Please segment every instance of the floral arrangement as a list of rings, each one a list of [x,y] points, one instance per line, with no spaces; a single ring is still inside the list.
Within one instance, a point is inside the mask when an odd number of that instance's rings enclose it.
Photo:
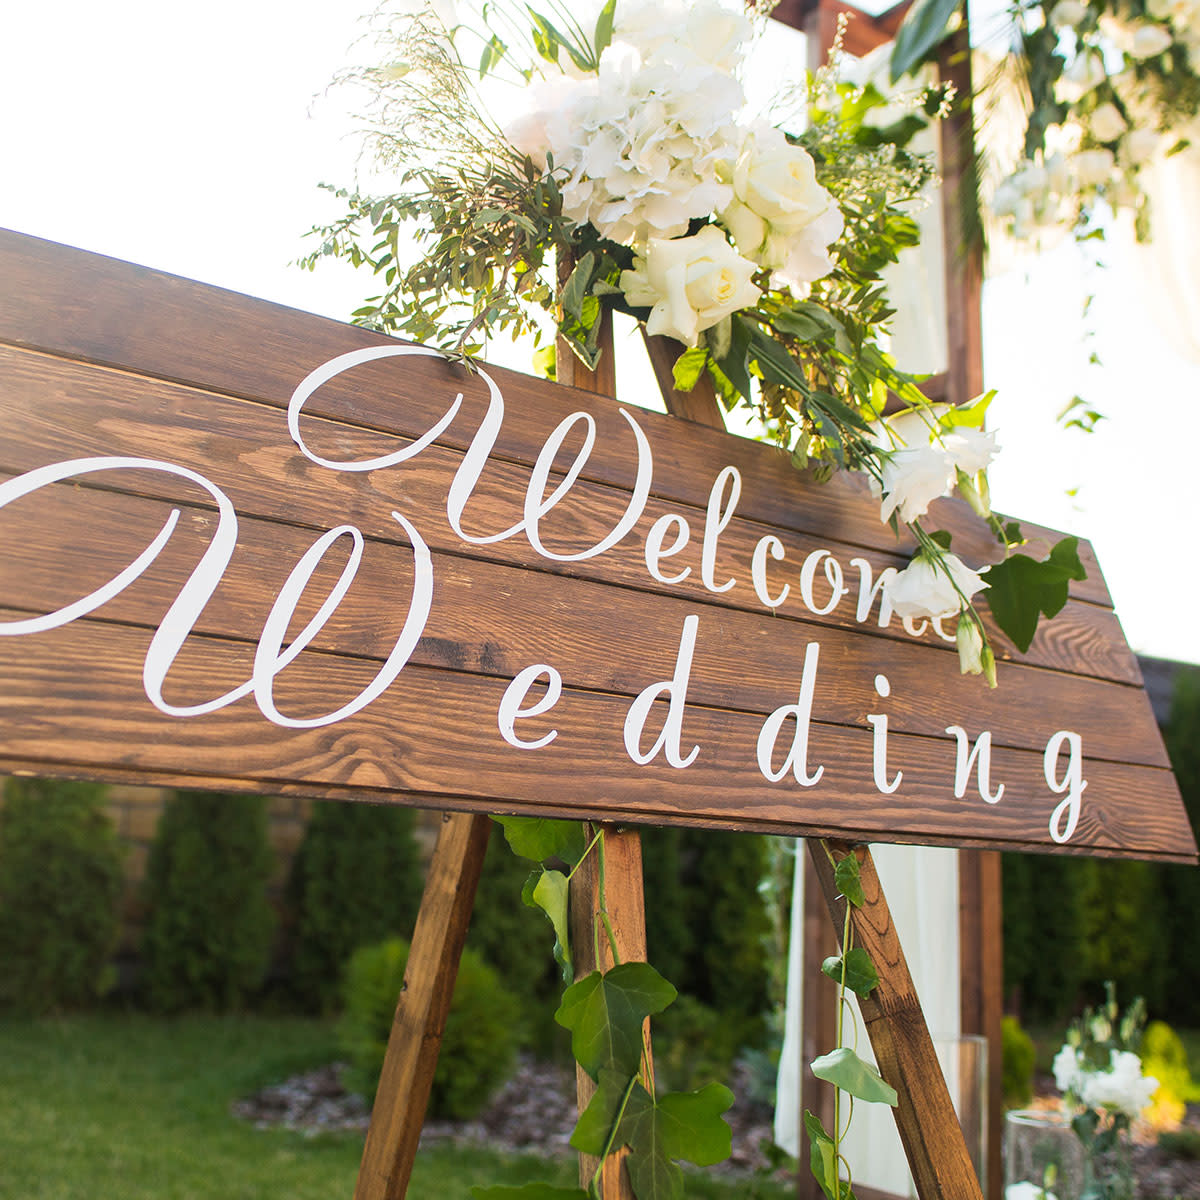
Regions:
[[[983,89],[1015,89],[1022,99],[1026,120],[1020,147],[988,146],[988,129],[983,130],[983,144],[995,157],[1013,164],[994,185],[989,209],[1012,237],[1036,242],[1043,234],[1073,229],[1079,238],[1094,231],[1097,207],[1132,213],[1139,237],[1148,237],[1152,219],[1140,174],[1150,163],[1186,148],[1200,136],[1200,4],[1195,0],[1020,0],[1012,5],[999,67]],[[893,79],[913,70],[930,56],[953,22],[960,6],[958,0],[924,0],[914,5],[891,58]]]
[[[1112,983],[1108,984],[1105,1004],[1088,1010],[1069,1027],[1065,1042],[1053,1061],[1053,1077],[1073,1113],[1072,1127],[1083,1144],[1091,1176],[1084,1189],[1083,1200],[1130,1200],[1134,1193],[1128,1158],[1127,1136],[1130,1126],[1150,1104],[1160,1081],[1143,1073],[1138,1049],[1147,1013],[1140,997],[1121,1015]]]
[[[836,468],[862,472],[880,500],[882,521],[909,526],[919,546],[913,563],[888,581],[889,600],[902,619],[927,620],[958,649],[962,669],[996,682],[995,657],[973,598],[987,587],[993,618],[1023,652],[1029,648],[1040,615],[1053,616],[1066,601],[1069,580],[1083,578],[1073,539],[1064,539],[1042,562],[1016,551],[1023,535],[991,513],[985,471],[996,451],[995,435],[981,431],[989,397],[953,409],[931,407],[916,377],[899,370],[885,348],[889,308],[880,272],[920,236],[910,211],[933,176],[931,165],[877,129],[881,93],[837,83],[833,64],[789,100],[798,131],[748,107],[740,72],[768,11],[715,0],[610,0],[585,23],[554,0],[548,14],[488,2],[468,20],[418,4],[376,15],[380,63],[353,74],[370,98],[371,141],[380,163],[396,177],[394,194],[336,193],[349,204],[345,217],[317,230],[321,246],[304,261],[311,268],[324,256],[343,257],[381,277],[383,290],[354,315],[361,323],[433,344],[461,360],[481,351],[484,333],[553,335],[592,369],[598,361],[605,310],[631,314],[647,334],[676,344],[672,385],[685,392],[706,380],[726,407],[749,406],[798,467],[823,480]],[[921,524],[933,500],[956,491],[968,500],[996,535],[1004,561],[976,572],[951,552],[949,535]],[[917,97],[927,115],[943,111],[949,94],[934,88]],[[416,263],[405,267],[402,233],[417,242]],[[550,369],[555,347],[546,344],[536,359]]]

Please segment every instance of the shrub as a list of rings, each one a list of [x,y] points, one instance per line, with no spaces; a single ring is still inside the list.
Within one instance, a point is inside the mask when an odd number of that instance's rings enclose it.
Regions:
[[[148,857],[144,896],[148,912],[143,943],[145,999],[157,1011],[174,1012],[186,1009],[227,1010],[241,1006],[260,985],[269,962],[275,919],[265,891],[274,862],[268,845],[265,799],[257,796],[180,791],[166,805]]]
[[[13,778],[6,784],[4,805],[0,815],[0,1003],[30,1014],[85,1006],[110,986],[115,975],[108,961],[120,933],[120,902],[124,885],[122,854],[109,819],[100,806],[103,789],[97,784]]]
[[[1002,1021],[1002,1074],[1003,1102],[1005,1108],[1022,1108],[1033,1100],[1036,1052],[1033,1040],[1022,1028],[1019,1021],[1014,1016],[1005,1016]]]
[[[516,1051],[517,1001],[478,954],[467,948],[462,957],[431,1090],[429,1112],[434,1117],[465,1119],[477,1113],[512,1070]],[[344,991],[345,1010],[338,1026],[338,1042],[350,1065],[345,1084],[373,1102],[409,954],[409,943],[396,937],[376,945],[361,948],[352,956],[346,971]]]
[[[324,1013],[336,1006],[342,972],[353,951],[391,936],[410,936],[421,898],[422,876],[419,851],[414,835],[414,810],[397,806],[327,801],[316,803],[292,868],[287,891],[288,908],[293,924],[290,962],[292,990],[305,1009]]]
[[[1143,1074],[1156,1078],[1160,1085],[1152,1099],[1151,1121],[1162,1128],[1177,1125],[1183,1120],[1187,1102],[1200,1099],[1200,1088],[1193,1082],[1189,1068],[1186,1050],[1178,1034],[1166,1022],[1154,1021],[1148,1025],[1142,1040],[1141,1053]]]
[[[666,1010],[651,1020],[656,1085],[666,1090],[690,1091],[716,1080],[729,1078],[734,1057],[738,1049],[736,1028],[725,1021],[719,1013],[689,995],[680,994]]]

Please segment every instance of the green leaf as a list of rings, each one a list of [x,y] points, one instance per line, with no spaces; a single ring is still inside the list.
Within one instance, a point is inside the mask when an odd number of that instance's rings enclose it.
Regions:
[[[879,984],[879,977],[868,952],[860,947],[854,947],[845,956],[845,985],[862,998],[866,996]],[[822,972],[840,984],[842,977],[843,956],[834,956],[825,959],[822,965]]]
[[[1054,617],[1067,602],[1070,580],[1081,580],[1087,576],[1078,556],[1078,538],[1063,538],[1051,551],[1046,560],[1039,562],[1024,554],[1014,554],[986,569],[987,602],[999,627],[1007,634],[1022,653],[1027,652],[1035,635],[1039,616]]]
[[[632,1152],[626,1162],[632,1188],[638,1200],[684,1200],[683,1175],[681,1169],[662,1152],[660,1143],[652,1143],[646,1146],[638,1145],[631,1147]]]
[[[751,336],[751,348],[765,379],[770,382],[795,389],[807,397],[811,390],[798,365],[785,348],[757,327],[752,327]]]
[[[583,304],[592,276],[595,259],[595,254],[589,250],[576,264],[563,288],[560,299],[564,312],[583,323]]]
[[[555,870],[543,870],[529,893],[529,899],[546,913],[554,929],[556,937],[554,956],[564,973],[564,979],[570,978],[571,966],[568,925],[568,903],[569,883],[566,876]],[[522,894],[525,900],[525,889]]]
[[[828,325],[819,321],[809,313],[798,308],[783,309],[771,319],[772,325],[778,330],[802,343],[823,337],[829,330]]]
[[[840,893],[845,896],[849,903],[855,907],[862,907],[864,899],[859,863],[855,855],[851,852],[836,863],[834,876],[836,885]]]
[[[594,972],[567,988],[555,1017],[556,1022],[572,1031],[572,1049],[577,1062],[595,1079],[602,1068],[610,1067],[631,1076],[639,1069],[643,1051],[642,1024],[646,1017],[663,1011],[676,998],[677,990],[646,962],[621,963],[604,973]]]
[[[901,25],[896,37],[890,64],[890,80],[894,83],[920,65],[945,36],[950,20],[959,7],[962,0],[916,0]]]
[[[839,1184],[837,1155],[833,1140],[825,1130],[819,1119],[811,1111],[805,1110],[804,1121],[810,1142],[810,1168],[814,1177],[829,1200],[837,1200],[840,1189]]]
[[[741,396],[748,400],[751,398],[752,386],[748,366],[749,354],[753,327],[743,318],[734,313],[730,321],[731,343],[725,354],[715,357],[719,368]]]
[[[702,373],[709,354],[707,347],[699,346],[687,349],[676,361],[673,367],[673,381],[676,389],[683,392],[689,392],[694,388]]]
[[[597,1089],[585,1109],[580,1115],[568,1143],[578,1151],[598,1157],[603,1155],[611,1139],[614,1147],[618,1148],[625,1143],[619,1132],[613,1138],[614,1125],[622,1118],[635,1090],[645,1091],[636,1081],[636,1075],[625,1075],[618,1071],[603,1069],[599,1072]]]
[[[710,1166],[728,1159],[731,1152],[731,1129],[722,1116],[733,1105],[735,1097],[727,1087],[717,1083],[712,1083],[699,1090],[687,1093],[666,1093],[657,1099],[658,1122],[664,1150],[672,1159],[684,1159],[698,1166]]]
[[[867,422],[839,398],[827,392],[812,392],[809,397],[810,402],[823,410],[840,423],[869,434],[873,432]]]
[[[580,1188],[562,1188],[539,1182],[532,1182],[523,1185],[515,1186],[500,1185],[496,1186],[475,1185],[470,1191],[474,1200],[589,1200],[588,1193]]]
[[[593,42],[597,59],[610,44],[612,38],[616,0],[609,0],[602,9],[597,20]]]
[[[479,66],[479,74],[482,79],[488,72],[502,60],[507,52],[507,48],[505,44],[497,34],[493,34],[484,47]]]
[[[884,1081],[875,1067],[861,1059],[847,1047],[841,1047],[812,1061],[811,1070],[816,1077],[830,1083],[858,1099],[874,1103],[884,1103],[894,1107],[898,1104],[898,1096],[894,1088]]]
[[[507,841],[512,851],[520,857],[539,862],[554,858],[562,860],[574,866],[583,856],[587,844],[582,825],[577,821],[511,816],[497,816],[492,819],[502,826]]]

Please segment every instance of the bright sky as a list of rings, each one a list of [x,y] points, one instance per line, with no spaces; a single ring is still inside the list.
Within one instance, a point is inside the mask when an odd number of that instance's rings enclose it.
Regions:
[[[338,68],[351,63],[364,0],[211,0],[201,11],[150,0],[61,0],[58,4],[10,6],[0,42],[0,225],[342,319],[367,295],[371,280],[332,263],[311,274],[288,265],[306,250],[303,231],[339,211],[317,182],[352,183],[357,150],[352,127],[338,103],[320,96]],[[1151,322],[1130,249],[1110,250],[1111,267],[1090,281],[1069,244],[1026,271],[1016,269],[989,283],[985,298],[986,381],[1002,393],[991,411],[1005,451],[991,473],[997,508],[1092,540],[1130,641],[1139,652],[1200,662],[1200,623],[1191,617],[1200,576],[1187,512],[1193,504],[1195,406],[1200,393],[1200,366],[1175,358]],[[1080,391],[1109,418],[1092,437],[1058,431],[1054,417],[1067,398]],[[1088,290],[1098,295],[1092,312],[1104,371],[1088,368],[1079,313]]]

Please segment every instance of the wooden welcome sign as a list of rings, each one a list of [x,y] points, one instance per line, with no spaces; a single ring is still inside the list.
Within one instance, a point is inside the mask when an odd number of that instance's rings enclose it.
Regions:
[[[472,374],[418,346],[25,236],[0,234],[0,680],[0,770],[545,815],[1193,861],[1196,849],[1141,682],[1090,551],[1087,577],[1018,663],[995,628],[1001,687],[959,674],[952,629],[902,622],[891,613],[880,582],[909,555],[879,520],[879,503],[850,478],[814,485],[770,447],[496,368]],[[936,515],[974,565],[996,553],[979,521],[950,503]]]

